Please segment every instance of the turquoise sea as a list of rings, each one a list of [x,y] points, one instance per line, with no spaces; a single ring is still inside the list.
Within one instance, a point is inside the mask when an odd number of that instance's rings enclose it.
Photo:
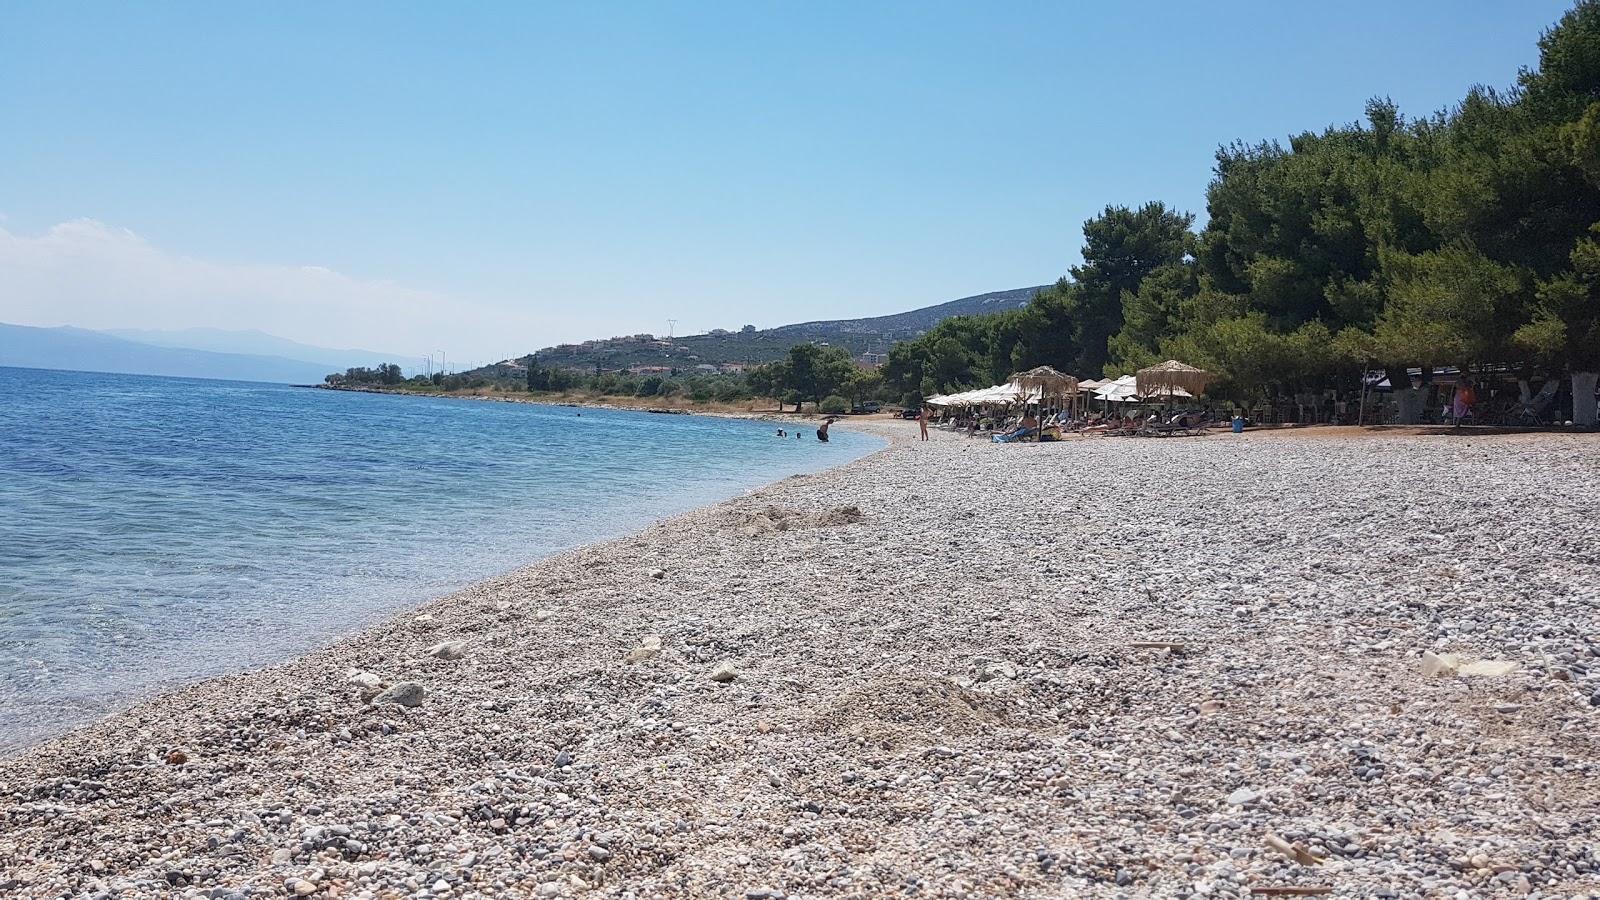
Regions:
[[[267,384],[0,368],[0,753],[102,716],[166,686],[281,660],[460,587],[582,544],[623,535],[656,519],[728,498],[796,473],[818,471],[880,447],[876,438],[835,430],[832,442],[774,438],[775,426],[758,422],[535,405],[334,392]]]

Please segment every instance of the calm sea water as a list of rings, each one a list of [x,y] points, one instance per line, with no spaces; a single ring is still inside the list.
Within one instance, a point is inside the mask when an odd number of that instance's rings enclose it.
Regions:
[[[881,445],[870,437],[835,431],[832,443],[776,439],[769,424],[708,418],[322,391],[263,384],[0,368],[0,752],[99,717],[173,684],[280,660],[449,591],[584,543],[621,535],[658,518],[718,501],[796,473],[815,471],[864,454]]]

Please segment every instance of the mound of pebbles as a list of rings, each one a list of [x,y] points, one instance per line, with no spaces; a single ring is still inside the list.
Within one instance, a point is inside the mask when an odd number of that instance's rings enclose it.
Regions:
[[[939,434],[927,444],[896,439],[885,452],[498,578],[277,668],[206,681],[0,762],[0,895],[26,897],[1124,897],[1241,897],[1260,887],[1329,887],[1347,897],[1594,896],[1600,889],[1596,852],[1600,708],[1600,502],[1592,439],[1565,436],[1308,438],[1258,435],[996,446]],[[1423,652],[1457,662],[1424,675]]]

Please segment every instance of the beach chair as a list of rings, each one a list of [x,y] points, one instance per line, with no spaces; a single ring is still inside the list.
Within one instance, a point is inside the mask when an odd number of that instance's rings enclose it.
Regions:
[[[1033,436],[1037,433],[1037,429],[1027,428],[1023,428],[1011,433],[1001,434],[995,434],[991,440],[996,443],[1005,443],[1023,441]]]
[[[1160,437],[1167,437],[1176,435],[1187,436],[1194,436],[1206,434],[1210,423],[1196,419],[1192,421],[1186,416],[1182,421],[1162,423],[1148,423],[1141,426],[1133,432],[1137,436]]]
[[[1549,425],[1548,416],[1560,387],[1560,380],[1551,377],[1541,387],[1540,391],[1524,403],[1519,403],[1513,406],[1508,414],[1515,424],[1528,425]]]
[[[1132,431],[1133,436],[1154,437],[1167,437],[1177,435],[1193,435],[1199,433],[1194,426],[1170,423],[1150,423]]]
[[[1094,426],[1090,426],[1080,429],[1079,433],[1084,437],[1097,436],[1121,436],[1129,434],[1133,429],[1126,426],[1120,426],[1116,428],[1111,428],[1104,425],[1098,425]]]

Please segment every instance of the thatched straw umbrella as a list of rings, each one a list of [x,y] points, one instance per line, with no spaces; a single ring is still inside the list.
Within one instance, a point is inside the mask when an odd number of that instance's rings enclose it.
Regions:
[[[1192,395],[1198,395],[1203,392],[1208,380],[1208,373],[1203,370],[1172,360],[1140,370],[1136,373],[1136,392],[1141,396],[1164,394],[1171,396],[1174,388],[1181,389]]]
[[[1016,373],[1011,376],[1011,381],[1024,390],[1039,389],[1041,406],[1045,400],[1065,400],[1075,405],[1078,388],[1078,378],[1060,372],[1052,367],[1046,365],[1037,367],[1026,372]]]

